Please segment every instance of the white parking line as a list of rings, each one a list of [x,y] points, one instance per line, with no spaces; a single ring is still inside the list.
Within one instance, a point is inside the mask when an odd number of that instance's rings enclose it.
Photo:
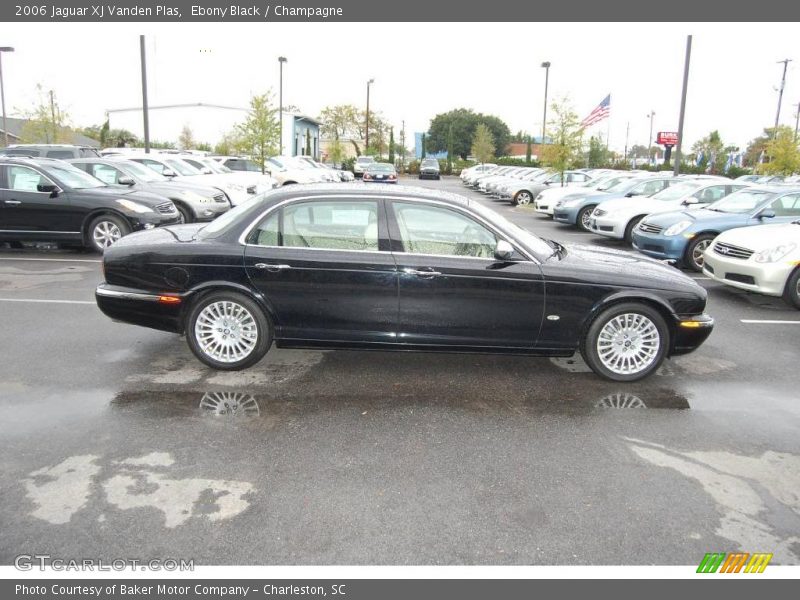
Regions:
[[[761,320],[741,319],[740,322],[747,324],[791,324],[800,325],[800,320]]]
[[[0,260],[5,261],[34,261],[57,262],[78,262],[101,263],[103,260],[89,259],[56,258],[43,258],[21,257],[0,257]]]
[[[92,301],[63,300],[39,299],[6,298],[0,298],[0,302],[8,302],[31,303],[45,303],[68,304],[96,305],[96,302]]]

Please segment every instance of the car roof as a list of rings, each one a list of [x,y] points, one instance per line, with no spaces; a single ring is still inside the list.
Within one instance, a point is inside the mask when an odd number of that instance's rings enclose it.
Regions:
[[[413,186],[393,186],[389,189],[382,186],[358,182],[356,183],[333,183],[305,184],[301,186],[284,186],[268,193],[271,200],[280,201],[308,196],[321,195],[328,195],[343,196],[351,198],[355,196],[403,198],[426,199],[462,207],[468,207],[474,205],[473,201],[461,195],[436,189]]]
[[[12,162],[24,165],[34,165],[45,166],[49,165],[56,166],[62,165],[65,161],[60,159],[40,157],[31,157],[8,155],[0,155],[0,161],[5,162]]]

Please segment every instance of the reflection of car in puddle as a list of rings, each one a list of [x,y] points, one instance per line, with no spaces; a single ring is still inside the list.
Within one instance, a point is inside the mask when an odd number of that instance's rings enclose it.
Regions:
[[[611,393],[605,396],[595,403],[595,408],[608,409],[660,408],[675,409],[688,409],[690,406],[686,398],[677,394],[663,391],[656,391],[656,393],[644,396],[649,399],[646,401],[635,394],[624,392]]]
[[[206,414],[213,414],[214,416],[237,417],[257,417],[261,414],[258,403],[252,395],[240,392],[222,391],[224,392],[206,392],[203,396],[198,407]]]

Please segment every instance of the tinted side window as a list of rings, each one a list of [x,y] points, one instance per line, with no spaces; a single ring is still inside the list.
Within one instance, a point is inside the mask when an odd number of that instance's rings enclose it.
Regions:
[[[274,212],[258,225],[250,235],[248,239],[248,243],[263,246],[280,246],[279,227],[279,216],[283,209]]]
[[[133,159],[137,162],[144,165],[157,173],[162,174],[165,168],[161,163],[153,160],[147,159]]]
[[[27,167],[14,165],[8,165],[7,170],[8,188],[16,191],[33,192],[38,192],[37,186],[51,184],[48,180],[38,172]]]
[[[376,201],[327,201],[325,202],[308,202],[289,205],[283,208],[282,245],[287,247],[377,251],[379,247],[378,240],[378,205]]]
[[[75,158],[75,153],[71,150],[48,150],[46,154],[46,158],[62,159]]]
[[[118,184],[119,177],[124,174],[114,167],[103,164],[92,164],[89,173],[107,185],[114,185]]]
[[[456,211],[435,206],[394,202],[393,209],[405,252],[419,254],[423,254],[493,258],[497,240],[495,235],[478,222]]]

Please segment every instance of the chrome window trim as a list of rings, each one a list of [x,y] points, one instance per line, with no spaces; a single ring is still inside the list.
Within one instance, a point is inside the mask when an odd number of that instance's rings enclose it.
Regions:
[[[245,229],[238,239],[239,244],[245,247],[268,248],[287,248],[347,252],[355,252],[408,255],[447,258],[476,258],[480,260],[497,260],[478,257],[468,257],[453,255],[434,255],[387,251],[353,250],[317,248],[299,248],[283,246],[264,246],[256,244],[249,244],[245,241],[257,224],[271,213],[288,204],[301,201],[332,198],[345,199],[356,201],[360,198],[377,201],[383,199],[402,202],[416,202],[424,204],[433,204],[458,211],[460,209],[469,207],[458,207],[448,203],[432,199],[397,196],[359,196],[355,197],[351,194],[338,194],[320,194],[286,199],[260,213]],[[465,215],[481,223],[503,239],[513,241],[512,245],[529,261],[539,265],[543,263],[532,254],[517,238],[505,232],[499,230],[480,216],[471,211],[467,211]]]

